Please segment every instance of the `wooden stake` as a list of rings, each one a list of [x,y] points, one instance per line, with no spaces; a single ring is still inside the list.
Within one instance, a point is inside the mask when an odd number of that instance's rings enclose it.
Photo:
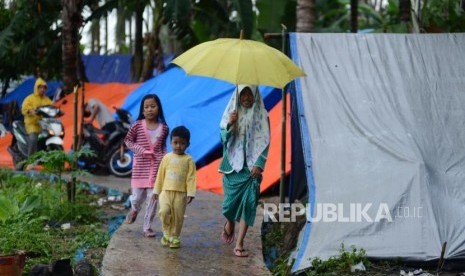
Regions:
[[[444,262],[444,258],[447,242],[444,242],[442,246],[442,248],[440,258],[438,262],[437,271],[435,272],[439,273],[443,266]]]

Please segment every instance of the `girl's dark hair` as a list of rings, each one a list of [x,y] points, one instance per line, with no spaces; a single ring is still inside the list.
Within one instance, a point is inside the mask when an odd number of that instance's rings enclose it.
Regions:
[[[141,101],[139,115],[137,119],[138,120],[145,119],[145,117],[143,114],[144,104],[145,100],[150,99],[156,100],[155,101],[158,107],[158,122],[162,122],[160,123],[166,124],[166,121],[164,115],[163,110],[160,99],[159,98],[156,94],[148,94],[144,96]]]

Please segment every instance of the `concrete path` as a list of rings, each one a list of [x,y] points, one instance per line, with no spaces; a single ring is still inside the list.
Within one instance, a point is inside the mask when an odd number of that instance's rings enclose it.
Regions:
[[[105,254],[103,262],[102,275],[106,276],[115,275],[138,275],[142,276],[153,275],[272,275],[265,266],[263,260],[260,229],[262,218],[262,212],[258,211],[255,225],[249,229],[245,242],[245,247],[249,252],[249,258],[238,258],[233,255],[234,243],[228,246],[222,241],[220,236],[225,220],[221,213],[221,207],[222,197],[209,192],[198,191],[197,196],[192,203],[187,206],[186,215],[181,236],[182,247],[178,249],[172,249],[161,246],[160,239],[162,235],[160,221],[157,217],[153,228],[158,236],[154,238],[144,238],[142,231],[143,214],[140,214],[135,223],[130,225],[123,223],[113,235]],[[82,180],[127,192],[129,188],[129,179],[106,176],[96,176],[94,177],[83,177]]]

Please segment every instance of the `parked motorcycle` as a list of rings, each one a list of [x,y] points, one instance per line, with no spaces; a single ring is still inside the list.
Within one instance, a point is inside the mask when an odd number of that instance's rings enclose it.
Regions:
[[[38,136],[37,146],[37,150],[41,151],[63,150],[64,127],[61,121],[58,117],[60,117],[64,114],[59,107],[51,105],[46,105],[37,108],[36,113],[41,116],[39,123],[42,129]],[[19,170],[23,169],[23,165],[19,163],[28,158],[28,135],[25,128],[24,122],[21,120],[17,120],[12,123],[12,128],[13,140],[12,144],[8,147],[8,151],[12,157],[15,169]]]
[[[112,107],[115,109],[118,116],[118,120],[108,123],[101,129],[96,128],[90,123],[83,123],[83,141],[82,146],[91,149],[97,155],[92,157],[82,157],[77,161],[80,167],[91,171],[102,168],[107,168],[111,174],[120,177],[130,176],[132,172],[133,155],[123,142],[130,127],[131,119],[131,114],[123,109]]]

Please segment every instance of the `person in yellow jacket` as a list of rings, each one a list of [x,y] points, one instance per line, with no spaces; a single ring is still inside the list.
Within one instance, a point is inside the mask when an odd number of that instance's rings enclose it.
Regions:
[[[41,130],[39,123],[41,116],[36,114],[36,108],[46,105],[51,105],[52,101],[45,95],[47,88],[47,84],[42,78],[38,78],[35,83],[34,88],[33,94],[27,96],[23,102],[22,107],[22,113],[24,116],[24,120],[26,131],[28,135],[28,156],[29,156],[37,151],[37,141],[38,135]]]

